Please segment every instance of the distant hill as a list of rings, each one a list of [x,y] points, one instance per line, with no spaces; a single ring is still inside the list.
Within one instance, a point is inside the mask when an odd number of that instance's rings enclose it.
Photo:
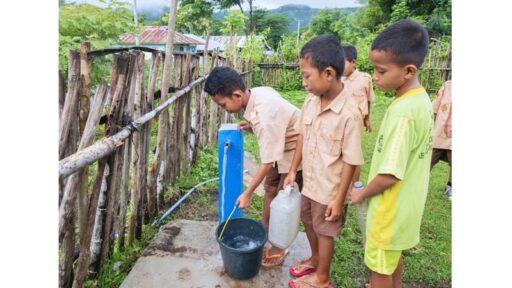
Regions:
[[[312,18],[317,14],[320,9],[316,8],[312,8],[306,5],[288,4],[275,9],[268,10],[269,14],[281,14],[285,16],[289,19],[288,32],[296,31],[297,27],[297,21],[300,20],[300,24],[301,28],[308,26]],[[169,11],[169,6],[164,5],[159,7],[151,7],[153,8],[145,7],[139,10],[139,14],[144,16],[148,21],[156,21],[160,20],[161,16]],[[213,12],[213,17],[216,19],[223,19],[229,11],[225,10]],[[357,11],[358,7],[352,7],[350,8],[339,8],[340,10],[344,10],[350,12]],[[248,11],[246,11],[245,15],[248,15]]]

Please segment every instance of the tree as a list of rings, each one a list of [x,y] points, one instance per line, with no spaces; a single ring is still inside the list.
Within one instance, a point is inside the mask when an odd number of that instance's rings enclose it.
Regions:
[[[270,30],[266,36],[267,42],[273,49],[276,49],[280,40],[282,36],[286,34],[288,26],[288,19],[284,16],[280,14],[269,14],[271,15],[266,15],[256,27],[256,32],[259,34],[264,32],[264,29],[270,28]]]
[[[69,50],[73,49],[78,50],[80,46],[80,41],[90,41],[93,49],[109,48],[119,41],[119,36],[125,33],[134,33],[136,28],[133,22],[133,16],[131,11],[125,2],[114,0],[108,0],[104,2],[108,5],[104,8],[88,4],[67,4],[59,7],[59,68],[67,72],[68,54]],[[93,69],[92,80],[93,85],[102,79],[106,79],[109,73],[107,65],[98,65],[98,69]],[[104,58],[95,60],[95,62],[105,61],[107,59]]]
[[[215,0],[213,1],[217,4],[218,4],[221,9],[228,9],[236,5],[239,9],[242,14],[244,14],[244,11],[242,6],[244,2],[244,0]],[[255,20],[253,16],[253,4],[254,0],[245,0],[248,4],[249,6],[249,28],[246,32],[245,34],[247,35],[255,31]]]
[[[342,17],[343,12],[339,9],[320,9],[317,14],[311,21],[309,30],[314,34],[319,35],[328,33],[331,34],[337,34],[333,29],[332,24],[337,21]]]
[[[240,11],[236,10],[230,10],[222,23],[222,27],[221,30],[224,34],[232,36],[234,35],[238,35],[241,33],[243,33],[243,29],[245,24],[245,16]]]
[[[180,5],[177,12],[176,27],[176,31],[201,35],[206,34],[206,31],[210,26],[213,20],[212,16],[214,5],[213,1],[191,0],[181,0],[179,3]],[[161,17],[159,25],[167,25],[169,12],[168,12]]]

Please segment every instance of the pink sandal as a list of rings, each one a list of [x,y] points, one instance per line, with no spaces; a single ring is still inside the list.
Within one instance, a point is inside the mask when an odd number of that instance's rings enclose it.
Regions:
[[[316,271],[316,267],[308,264],[303,263],[304,261],[301,262],[295,261],[293,265],[290,267],[289,272],[291,276],[296,277],[301,277],[312,273]]]

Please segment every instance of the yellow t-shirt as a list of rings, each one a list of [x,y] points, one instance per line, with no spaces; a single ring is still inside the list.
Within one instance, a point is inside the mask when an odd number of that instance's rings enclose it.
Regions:
[[[419,243],[421,220],[427,196],[432,149],[433,127],[434,123],[432,106],[426,91],[421,87],[409,91],[392,102],[384,115],[375,147],[368,179],[368,183],[378,174],[391,174],[400,180],[393,186],[370,198],[367,219],[367,241],[378,248],[386,250],[403,250],[411,248]]]

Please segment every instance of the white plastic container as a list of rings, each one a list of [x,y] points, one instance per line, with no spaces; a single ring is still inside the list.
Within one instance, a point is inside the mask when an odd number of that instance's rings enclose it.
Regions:
[[[293,188],[290,186],[285,187],[283,190],[279,191],[278,195],[273,199],[270,205],[270,214],[268,240],[272,245],[282,249],[288,248],[294,241],[298,233],[300,221],[301,199],[301,195],[297,184],[295,182]]]

